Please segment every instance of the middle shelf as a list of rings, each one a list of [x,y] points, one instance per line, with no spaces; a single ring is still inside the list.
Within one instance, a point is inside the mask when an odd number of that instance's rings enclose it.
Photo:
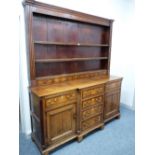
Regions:
[[[92,47],[90,46],[94,47],[92,46],[97,47],[109,47],[109,45],[108,44],[104,44],[90,43],[82,43],[76,42],[78,43],[72,42],[65,43],[63,42],[59,42],[45,41],[32,41],[36,44],[47,45],[55,45],[59,46],[57,45],[62,46],[88,46]]]
[[[51,62],[61,62],[76,61],[83,61],[98,60],[105,60],[109,58],[107,57],[90,57],[88,58],[65,58],[61,59],[63,58],[59,59],[36,59],[35,62],[40,63],[46,62],[44,63],[48,62],[46,63]]]

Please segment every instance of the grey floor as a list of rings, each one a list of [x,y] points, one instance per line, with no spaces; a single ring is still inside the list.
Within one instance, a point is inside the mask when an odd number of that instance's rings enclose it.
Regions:
[[[135,153],[135,123],[135,112],[124,107],[121,107],[121,117],[119,120],[117,119],[106,124],[105,128],[102,130],[97,130],[94,132],[85,137],[83,141],[79,143],[75,140],[72,141],[60,147],[51,153],[53,155],[134,155]],[[23,134],[20,133],[19,138],[19,154],[22,155],[40,155],[40,153],[37,148],[35,144],[32,142],[30,138],[26,138]]]

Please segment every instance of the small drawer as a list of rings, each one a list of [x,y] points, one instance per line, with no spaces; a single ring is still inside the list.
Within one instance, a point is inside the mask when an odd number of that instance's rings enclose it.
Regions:
[[[108,91],[113,89],[117,89],[121,87],[121,81],[115,81],[113,82],[107,83],[105,86],[105,91]]]
[[[98,85],[100,86],[90,87],[83,90],[82,91],[82,97],[83,99],[92,97],[98,95],[105,93],[104,92],[104,86],[102,85]]]
[[[95,127],[95,125],[97,125],[101,123],[102,123],[102,116],[100,115],[97,116],[87,120],[82,123],[82,129],[83,131],[90,128]]]
[[[68,92],[60,94],[53,96],[47,97],[45,100],[46,109],[47,108],[55,108],[63,106],[69,104],[73,102],[76,102],[77,98],[76,92],[74,91],[70,92]]]
[[[84,101],[82,101],[82,107],[83,109],[88,107],[91,106],[98,105],[103,103],[103,96],[99,96],[97,97],[93,97],[95,98],[88,99]]]
[[[92,107],[89,109],[82,112],[82,120],[86,120],[87,119],[98,114],[104,113],[103,112],[103,105],[99,105],[99,106]]]

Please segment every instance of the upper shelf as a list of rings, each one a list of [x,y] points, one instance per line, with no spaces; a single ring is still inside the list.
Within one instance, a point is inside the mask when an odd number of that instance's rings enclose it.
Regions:
[[[51,45],[55,45],[68,46],[90,46],[103,47],[107,47],[110,45],[106,44],[97,44],[83,43],[71,43],[57,42],[56,42],[42,41],[34,41],[35,44]]]
[[[109,58],[107,57],[91,57],[93,58],[89,57],[91,58],[71,58],[57,59],[36,59],[35,62],[39,63],[46,62],[44,63],[48,62],[46,63],[51,62],[58,62],[71,61],[82,61],[95,60],[104,60]]]

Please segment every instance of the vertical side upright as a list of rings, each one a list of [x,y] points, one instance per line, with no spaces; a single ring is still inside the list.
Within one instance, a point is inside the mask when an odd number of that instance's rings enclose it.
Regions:
[[[112,39],[112,34],[113,24],[113,20],[110,20],[110,26],[109,39],[109,52],[108,50],[109,54],[108,58],[109,56],[108,63],[108,76],[110,76],[110,67],[111,53]]]
[[[32,19],[33,18],[32,7],[31,5],[27,5],[26,3],[27,2],[23,3],[25,10],[25,15],[26,31],[26,42],[27,54],[28,58],[27,62],[28,61],[29,77],[29,81],[31,81],[35,79],[35,64],[34,59],[35,61],[34,57],[33,42],[32,23],[33,22]]]

